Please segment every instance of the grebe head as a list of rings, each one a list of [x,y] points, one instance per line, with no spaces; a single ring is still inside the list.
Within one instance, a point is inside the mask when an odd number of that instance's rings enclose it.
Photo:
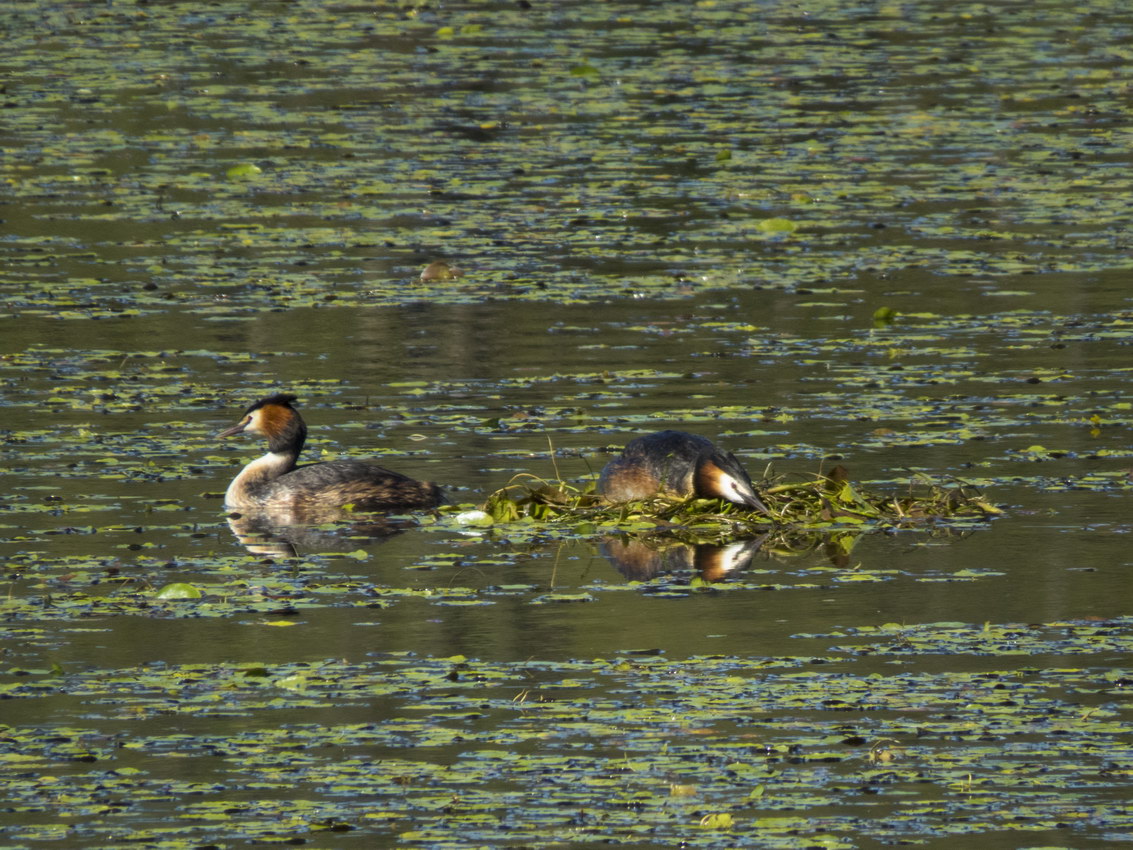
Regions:
[[[769,515],[768,509],[759,498],[746,472],[732,454],[716,453],[709,457],[702,458],[696,470],[696,484],[698,494],[722,498],[737,504],[745,505]]]
[[[297,454],[301,450],[306,438],[306,426],[298,412],[291,407],[291,402],[297,401],[297,396],[290,394],[276,394],[258,401],[248,407],[241,419],[237,424],[217,434],[218,439],[242,433],[264,436],[269,441],[269,450],[275,452],[290,450]]]

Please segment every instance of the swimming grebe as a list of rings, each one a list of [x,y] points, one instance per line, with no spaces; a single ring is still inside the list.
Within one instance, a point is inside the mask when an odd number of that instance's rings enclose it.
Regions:
[[[661,494],[680,497],[720,498],[764,512],[769,512],[758,496],[748,475],[733,454],[724,452],[704,437],[680,431],[667,430],[636,438],[627,444],[621,455],[608,463],[601,472],[597,486],[598,492],[611,501],[620,502],[647,498]]]
[[[230,484],[225,495],[225,507],[238,510],[259,509],[329,508],[350,505],[359,510],[374,511],[401,508],[425,508],[437,506],[444,501],[442,491],[434,483],[418,481],[384,468],[371,461],[347,459],[297,466],[296,462],[306,439],[306,426],[298,412],[291,405],[298,397],[288,394],[277,394],[258,401],[250,406],[236,425],[219,433],[219,438],[245,433],[263,436],[268,440],[269,452],[246,465]]]

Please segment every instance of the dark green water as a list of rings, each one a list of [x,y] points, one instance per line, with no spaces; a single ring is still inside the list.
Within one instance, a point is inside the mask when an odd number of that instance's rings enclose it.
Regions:
[[[249,846],[284,841],[320,847],[574,845],[827,847],[1109,847],[1128,840],[1129,520],[1129,108],[1124,74],[1133,19],[1121,4],[754,4],[303,4],[7,4],[0,249],[0,550],[5,566],[0,744],[2,846]],[[688,570],[633,583],[596,538],[520,526],[477,530],[428,519],[389,535],[367,522],[290,530],[293,558],[241,545],[217,497],[260,445],[213,439],[252,400],[281,389],[299,394],[315,457],[377,456],[394,469],[445,484],[454,502],[474,506],[519,472],[583,483],[632,435],[669,426],[695,430],[733,449],[752,473],[803,476],[842,462],[869,489],[903,491],[912,472],[973,482],[1007,513],[990,524],[861,536],[842,560],[826,549],[760,552],[742,573],[702,583]],[[420,282],[421,268],[441,257],[465,269],[457,280]],[[159,600],[157,591],[177,581],[203,588],[203,600]]]

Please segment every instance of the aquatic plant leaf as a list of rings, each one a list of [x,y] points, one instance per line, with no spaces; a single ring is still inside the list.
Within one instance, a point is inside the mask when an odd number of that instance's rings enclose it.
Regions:
[[[20,769],[55,773],[35,783],[9,783],[9,806],[81,813],[109,788],[132,789],[135,806],[151,812],[170,811],[170,788],[187,791],[177,808],[201,835],[232,834],[231,799],[220,775],[243,781],[253,792],[243,804],[240,833],[265,838],[286,819],[307,829],[348,823],[377,841],[405,831],[406,823],[432,843],[450,841],[455,821],[464,839],[496,834],[499,810],[512,810],[509,835],[578,835],[561,821],[563,805],[599,807],[623,827],[692,840],[695,831],[726,832],[730,839],[780,847],[841,846],[850,832],[888,840],[899,834],[950,835],[960,814],[965,835],[1015,829],[1014,815],[1023,810],[1028,824],[1060,822],[1071,802],[1116,825],[1128,823],[1119,805],[1120,775],[1098,776],[1094,759],[1129,736],[1128,717],[1106,704],[1083,712],[1081,698],[1104,681],[1117,695],[1122,679],[1090,667],[1013,667],[964,673],[896,671],[855,677],[829,666],[837,659],[804,656],[763,659],[705,655],[676,661],[646,650],[586,661],[491,662],[467,656],[431,657],[396,652],[357,663],[334,661],[273,665],[263,677],[237,665],[155,665],[75,673],[26,699],[51,698],[63,692],[84,701],[80,723],[7,728],[22,748],[5,760]],[[902,815],[914,813],[898,827],[853,813],[831,818],[828,805],[849,783],[868,794],[899,795]],[[172,713],[183,718],[230,716],[240,728],[184,734],[180,727],[145,724]],[[88,736],[88,723],[127,710],[139,729],[120,741]],[[308,713],[335,703],[369,712],[377,698],[391,710],[357,721],[311,722]],[[210,771],[196,783],[169,774],[171,753]],[[910,627],[947,632],[998,632],[1011,626],[946,623]],[[1059,623],[1045,627],[1053,638],[1067,627],[1097,632],[1120,624]],[[297,770],[310,783],[304,797],[286,796]],[[662,797],[678,809],[637,805]],[[1040,661],[1051,648],[1036,644],[1028,656]],[[450,747],[442,761],[427,750]]]
[[[155,597],[159,599],[199,599],[203,597],[202,591],[197,587],[187,583],[179,582],[166,585],[156,592]]]
[[[261,175],[263,171],[260,167],[253,163],[242,163],[228,168],[225,173],[230,180],[244,180],[253,179]]]
[[[756,228],[762,232],[775,234],[782,233],[792,233],[798,230],[799,225],[795,222],[785,218],[773,217],[775,218],[762,219],[756,222]]]

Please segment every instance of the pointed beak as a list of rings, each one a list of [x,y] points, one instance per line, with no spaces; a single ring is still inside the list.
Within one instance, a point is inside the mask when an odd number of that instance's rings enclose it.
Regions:
[[[701,485],[705,487],[704,491],[761,512],[770,517],[771,513],[759,497],[739,463],[732,455],[727,455],[728,465],[734,465],[736,473],[731,472],[712,460],[703,463],[697,471]]]
[[[771,516],[769,509],[764,504],[754,493],[749,495],[745,495],[744,504],[769,516]]]
[[[243,432],[251,420],[247,417],[235,425],[218,433],[215,438],[223,438],[235,435]]]

